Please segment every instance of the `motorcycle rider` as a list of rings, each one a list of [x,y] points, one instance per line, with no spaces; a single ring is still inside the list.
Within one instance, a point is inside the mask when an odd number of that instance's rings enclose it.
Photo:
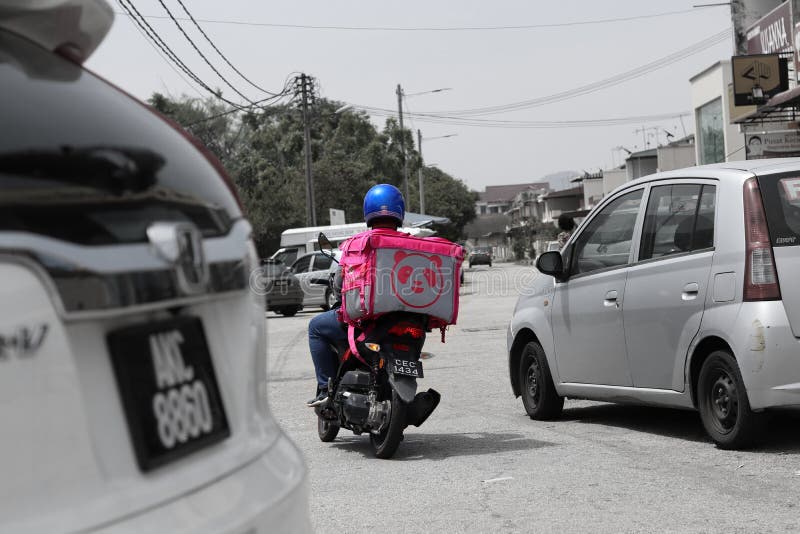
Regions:
[[[308,327],[309,346],[317,380],[317,395],[305,403],[310,407],[320,406],[328,400],[328,379],[336,375],[339,363],[330,346],[347,340],[346,325],[340,320],[340,312],[342,280],[341,269],[338,269],[334,278],[333,289],[336,300],[334,308],[318,315],[311,320]],[[371,230],[380,228],[397,231],[402,224],[405,214],[405,203],[402,193],[395,186],[388,184],[379,184],[372,187],[365,195],[363,205],[364,220]]]

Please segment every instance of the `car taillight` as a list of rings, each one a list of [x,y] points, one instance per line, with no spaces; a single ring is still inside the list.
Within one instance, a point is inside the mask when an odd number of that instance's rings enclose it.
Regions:
[[[745,182],[743,192],[746,248],[745,275],[743,297],[744,301],[777,300],[781,298],[775,263],[759,186],[756,178],[750,178]]]

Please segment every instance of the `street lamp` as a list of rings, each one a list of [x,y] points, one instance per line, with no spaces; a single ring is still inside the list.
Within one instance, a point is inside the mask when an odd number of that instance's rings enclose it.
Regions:
[[[403,110],[402,101],[404,96],[415,96],[432,93],[436,93],[451,90],[451,88],[440,88],[432,90],[415,93],[408,95],[405,94],[399,82],[396,89],[396,93],[398,101],[398,111],[400,131],[401,152],[403,159],[403,181],[405,198],[409,198],[408,176],[407,157],[404,139]]]
[[[458,136],[456,133],[439,136],[423,138],[419,129],[417,130],[418,138],[418,148],[420,159],[420,164],[418,173],[419,189],[419,194],[420,214],[425,214],[424,180],[423,178],[422,161],[422,143],[423,139],[430,141],[431,140],[441,139]]]

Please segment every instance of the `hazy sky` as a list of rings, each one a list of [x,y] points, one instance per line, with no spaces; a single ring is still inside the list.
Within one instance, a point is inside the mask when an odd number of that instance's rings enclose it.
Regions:
[[[238,69],[263,88],[278,90],[290,72],[303,71],[320,79],[322,96],[361,105],[397,109],[395,87],[399,82],[408,94],[450,86],[451,91],[407,97],[408,108],[415,112],[459,110],[505,104],[558,93],[628,71],[689,46],[731,26],[728,7],[692,9],[697,0],[561,0],[554,2],[525,0],[457,1],[406,0],[399,2],[352,0],[305,0],[301,2],[183,0],[196,19],[321,26],[376,27],[456,27],[542,25],[631,17],[681,11],[687,12],[660,17],[587,25],[488,31],[376,31],[288,28],[200,22],[209,36]],[[492,128],[428,123],[415,119],[406,126],[421,129],[424,138],[457,133],[457,137],[423,142],[423,157],[480,191],[485,185],[534,181],[545,175],[564,170],[595,170],[622,159],[612,148],[621,145],[633,150],[642,148],[641,125],[546,129]],[[616,86],[555,104],[479,118],[530,121],[605,119],[690,111],[690,77],[731,53],[732,43],[729,39],[657,71]],[[126,15],[118,14],[110,34],[86,65],[144,100],[154,91],[174,95],[199,96],[204,90],[180,77],[135,28]],[[186,64],[209,85],[227,89],[192,49],[170,19],[154,18],[148,20]],[[233,84],[252,99],[264,96],[230,71],[187,21],[182,22],[202,49]],[[141,14],[165,16],[159,0],[134,0]],[[642,124],[661,127],[682,136],[683,128],[676,118]],[[175,14],[183,14],[177,0],[163,0]],[[694,131],[692,116],[683,119],[687,133]],[[230,90],[223,90],[228,99],[239,100]],[[123,10],[112,0],[116,12]]]

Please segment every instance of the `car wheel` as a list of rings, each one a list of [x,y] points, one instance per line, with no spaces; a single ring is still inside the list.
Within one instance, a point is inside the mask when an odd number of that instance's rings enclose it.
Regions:
[[[287,317],[291,317],[296,315],[298,310],[295,308],[284,308],[280,310],[277,312]]]
[[[491,269],[492,266],[492,262],[489,262],[488,265]]]
[[[323,311],[327,311],[333,308],[335,304],[335,299],[332,289],[327,289],[325,295],[325,302],[322,306]]]
[[[697,398],[699,411],[705,430],[720,449],[743,449],[753,446],[763,424],[763,415],[754,413],[750,408],[746,390],[735,358],[728,351],[720,350],[712,353],[705,361],[700,371],[697,388]]]
[[[543,349],[538,342],[533,341],[528,343],[523,350],[519,372],[519,382],[523,404],[527,413],[531,419],[542,420],[550,420],[558,417],[562,411],[564,399],[557,394]]]

